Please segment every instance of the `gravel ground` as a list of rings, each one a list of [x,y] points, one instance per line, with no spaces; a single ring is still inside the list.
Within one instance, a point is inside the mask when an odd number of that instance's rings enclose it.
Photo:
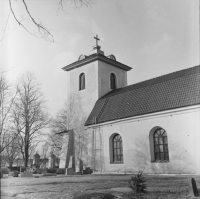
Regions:
[[[129,175],[99,175],[67,176],[61,175],[59,176],[53,176],[45,177],[41,176],[38,178],[28,178],[10,177],[1,179],[1,199],[15,199],[19,198],[32,199],[71,199],[75,196],[78,196],[82,194],[89,193],[99,192],[100,193],[111,193],[124,198],[128,197],[122,197],[129,193],[123,193],[112,191],[117,189],[111,189],[115,188],[128,187],[128,180],[132,177]],[[200,188],[200,176],[168,176],[151,175],[146,177],[148,190],[148,195],[144,198],[159,198],[157,196],[165,194],[165,195],[172,196],[168,198],[183,198],[187,195],[189,179],[193,177],[195,178],[197,183],[198,189]],[[152,196],[152,194],[157,195],[156,197]]]
[[[1,181],[1,198],[3,199],[7,197],[18,198],[41,199],[45,198],[54,199],[56,198],[61,199],[72,198],[76,195],[80,195],[82,193],[99,192],[97,191],[104,192],[108,192],[112,188],[120,186],[127,186],[127,182],[130,177],[126,176],[112,176],[94,175],[72,176],[65,176],[61,176],[45,177],[33,178],[35,177],[29,178],[17,178],[9,176],[8,178],[3,178]]]

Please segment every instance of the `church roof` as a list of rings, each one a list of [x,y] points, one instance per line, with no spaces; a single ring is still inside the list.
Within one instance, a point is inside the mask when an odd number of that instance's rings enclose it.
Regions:
[[[69,71],[75,68],[80,67],[84,65],[95,61],[98,60],[102,61],[119,68],[124,70],[127,71],[131,70],[132,68],[126,65],[119,62],[108,57],[98,53],[95,53],[88,56],[84,56],[86,57],[84,59],[80,59],[77,61],[62,68],[63,70],[68,71]]]
[[[94,124],[102,123],[115,120],[148,114],[172,109],[190,106],[200,104],[200,66],[197,66],[190,68],[168,74],[132,85],[112,91],[107,94],[98,100],[95,105],[85,124],[87,126]]]

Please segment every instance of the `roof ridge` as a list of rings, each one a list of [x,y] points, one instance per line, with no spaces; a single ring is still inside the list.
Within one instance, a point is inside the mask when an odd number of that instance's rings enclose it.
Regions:
[[[124,118],[127,118],[140,115],[168,110],[196,105],[200,105],[200,94],[199,90],[200,82],[200,65],[195,67],[190,68],[168,74],[166,77],[160,76],[161,78],[154,80],[147,81],[139,84],[131,87],[114,90],[98,100],[97,101],[86,122],[85,125],[86,126],[94,125],[94,118],[97,118],[97,124],[102,123],[109,121],[113,121]]]
[[[150,81],[152,81],[158,78],[158,79],[162,79],[164,77],[181,72],[186,72],[184,71],[190,70],[196,67],[198,68],[199,66],[199,71],[197,72],[198,73],[200,73],[200,65],[199,65],[192,67],[177,71],[172,72],[164,75],[159,76],[146,80],[133,84],[129,85],[128,86],[117,89],[114,91],[112,91],[103,96],[101,99],[109,98],[110,97],[115,96],[128,92],[132,91],[133,89],[128,89],[123,92],[121,92],[117,93],[116,91],[119,91],[126,88],[136,85],[144,83]],[[134,89],[134,91],[137,90],[141,89],[142,88],[146,88],[156,84],[159,84],[165,82],[170,81],[174,79],[178,79],[183,77],[185,76],[189,76],[195,74],[197,74],[195,73],[191,73],[193,74],[184,74],[178,77],[175,77],[168,79],[158,82],[153,83],[149,85],[144,86]],[[108,95],[112,93],[112,92],[114,93],[116,92],[116,94],[110,96]]]

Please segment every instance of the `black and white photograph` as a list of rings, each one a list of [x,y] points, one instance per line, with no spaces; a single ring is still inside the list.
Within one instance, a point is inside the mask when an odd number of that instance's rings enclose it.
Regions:
[[[200,0],[0,0],[0,164],[1,199],[193,199],[200,198]]]

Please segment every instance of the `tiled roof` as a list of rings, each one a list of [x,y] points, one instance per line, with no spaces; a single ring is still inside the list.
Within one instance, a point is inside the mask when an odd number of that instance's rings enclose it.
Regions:
[[[112,91],[101,98],[97,101],[94,107],[85,124],[85,126],[111,121],[130,117],[142,115],[172,109],[194,105],[200,104],[200,66],[196,66],[194,67],[172,73],[152,79]]]

